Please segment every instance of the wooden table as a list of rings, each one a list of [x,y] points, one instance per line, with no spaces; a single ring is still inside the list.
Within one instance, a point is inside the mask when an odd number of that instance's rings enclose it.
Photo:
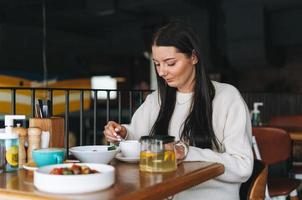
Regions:
[[[289,132],[291,139],[295,142],[302,142],[302,131],[293,131]]]
[[[299,131],[288,131],[289,134],[291,139],[292,139],[293,143],[293,159],[295,162],[296,163],[301,163],[302,161],[302,132],[301,130]]]
[[[224,172],[224,166],[221,164],[205,162],[186,162],[179,164],[177,170],[173,172],[163,173],[156,173],[140,172],[137,164],[130,164],[117,161],[112,162],[116,169],[116,183],[111,187],[105,190],[91,193],[81,194],[72,194],[68,195],[50,194],[41,192],[36,189],[33,184],[33,172],[24,170],[20,170],[15,172],[0,174],[0,199],[3,200],[17,199],[28,200],[47,199],[45,200],[64,199],[75,199],[85,200],[94,199],[111,200],[115,199],[120,200],[137,200],[162,199],[168,197],[193,186],[218,176]]]

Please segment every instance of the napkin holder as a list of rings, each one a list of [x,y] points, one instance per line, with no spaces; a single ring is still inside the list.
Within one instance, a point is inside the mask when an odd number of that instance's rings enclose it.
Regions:
[[[64,118],[62,117],[53,117],[49,118],[30,118],[29,121],[29,127],[37,127],[41,129],[43,131],[48,131],[50,135],[49,143],[49,147],[54,147],[63,148],[64,146]]]

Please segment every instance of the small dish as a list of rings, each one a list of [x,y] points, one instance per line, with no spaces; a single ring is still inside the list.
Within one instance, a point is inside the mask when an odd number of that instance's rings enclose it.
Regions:
[[[33,162],[29,163],[27,163],[23,164],[23,168],[30,171],[34,171],[34,170],[38,169],[37,165]]]
[[[123,153],[118,153],[115,158],[118,160],[129,163],[138,163],[140,159],[140,157],[125,157],[121,154]]]

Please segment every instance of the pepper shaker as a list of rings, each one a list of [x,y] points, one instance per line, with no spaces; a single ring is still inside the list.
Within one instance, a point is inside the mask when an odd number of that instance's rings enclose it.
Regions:
[[[19,126],[21,125],[19,124],[18,123],[16,128],[13,128],[13,131],[14,133],[19,135],[19,151],[18,158],[19,164],[19,168],[22,168],[23,166],[26,162],[26,156],[25,143],[27,136],[27,129]]]
[[[40,128],[34,127],[29,127],[28,130],[28,149],[27,153],[28,163],[34,162],[33,161],[32,156],[32,151],[35,149],[40,149],[41,145],[41,134],[42,132]]]

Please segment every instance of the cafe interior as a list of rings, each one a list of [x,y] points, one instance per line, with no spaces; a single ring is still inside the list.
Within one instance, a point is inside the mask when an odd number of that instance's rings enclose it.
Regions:
[[[163,163],[172,159],[171,169],[159,164],[150,168],[144,167],[144,156],[149,159],[146,148],[153,149],[150,138],[143,138],[125,146],[128,140],[123,140],[118,144],[106,141],[103,131],[108,121],[115,121],[122,124],[129,124],[133,115],[149,94],[157,89],[156,73],[151,50],[152,34],[160,27],[174,20],[182,21],[192,26],[200,38],[207,63],[206,68],[211,80],[231,84],[237,88],[246,103],[250,113],[252,138],[250,142],[254,157],[253,171],[247,181],[240,183],[238,199],[290,199],[295,200],[302,199],[302,109],[302,0],[295,0],[144,0],[0,0],[0,199],[52,199],[97,199],[142,200],[173,199],[180,193],[197,185],[201,185],[222,175],[226,169],[223,163],[203,161],[189,162],[176,162],[174,149],[176,144],[174,140],[160,140],[172,145],[172,151],[164,144],[164,157],[157,156],[155,161]],[[135,147],[139,154],[126,156],[125,151],[135,151]],[[73,176],[57,176],[62,174],[76,172]]]

